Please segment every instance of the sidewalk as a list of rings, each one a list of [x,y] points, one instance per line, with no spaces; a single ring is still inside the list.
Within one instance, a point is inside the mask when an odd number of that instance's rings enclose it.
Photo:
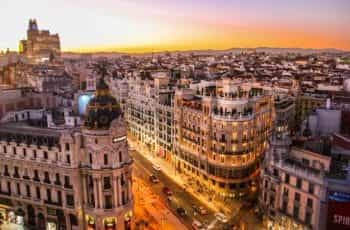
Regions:
[[[197,198],[209,208],[215,212],[220,212],[224,211],[228,216],[235,215],[234,210],[239,210],[241,205],[236,201],[232,200],[231,209],[227,203],[223,203],[213,200],[209,202],[209,197],[207,197],[202,193],[198,193],[193,187],[194,182],[192,178],[183,173],[176,172],[174,166],[169,162],[152,154],[142,143],[136,142],[130,138],[128,138],[130,146],[132,147],[149,161],[160,166],[161,170],[170,178],[182,187],[189,193]]]

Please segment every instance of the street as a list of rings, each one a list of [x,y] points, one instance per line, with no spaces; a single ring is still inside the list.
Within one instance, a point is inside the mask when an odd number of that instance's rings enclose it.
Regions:
[[[214,216],[214,211],[212,210],[203,203],[186,191],[165,174],[161,171],[157,171],[152,168],[152,163],[136,151],[132,151],[132,155],[134,159],[134,174],[136,178],[140,178],[145,185],[149,187],[159,198],[161,203],[175,215],[177,215],[179,220],[186,226],[191,229],[192,220],[197,220],[209,227],[208,229],[213,229],[218,230],[225,229],[229,229],[227,224],[220,223]],[[193,206],[204,207],[208,213],[205,215],[201,215],[193,210]],[[164,186],[168,187],[172,192],[171,201],[168,201],[167,197],[162,191]],[[181,207],[185,209],[188,214],[184,217],[179,216],[175,209]],[[156,175],[160,182],[155,184],[149,181],[149,177],[151,174]],[[144,199],[148,199],[145,194]],[[138,189],[136,186],[136,190]]]

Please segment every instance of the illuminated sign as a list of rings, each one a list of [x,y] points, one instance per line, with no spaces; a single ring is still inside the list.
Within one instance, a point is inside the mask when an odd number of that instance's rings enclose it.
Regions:
[[[82,94],[84,95],[80,95],[78,99],[78,109],[79,115],[84,115],[86,111],[86,108],[91,99],[94,95],[92,94]]]
[[[348,193],[334,192],[330,192],[329,196],[328,207],[327,229],[334,229],[341,230],[350,229],[350,194]]]
[[[126,139],[126,136],[121,136],[123,137],[114,137],[113,139],[113,143],[116,143],[122,141]]]

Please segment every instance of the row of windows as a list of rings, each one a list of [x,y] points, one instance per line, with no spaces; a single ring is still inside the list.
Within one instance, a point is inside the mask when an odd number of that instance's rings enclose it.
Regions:
[[[104,164],[105,166],[109,164],[108,154],[104,154],[103,157]],[[119,163],[123,162],[122,152],[121,151],[118,153]],[[89,163],[92,164],[93,164],[93,160],[92,153],[89,153]]]
[[[24,196],[28,198],[32,198],[32,197],[37,199],[40,200],[42,199],[42,192],[40,188],[41,187],[36,186],[34,190],[35,192],[35,196],[32,195],[31,185],[26,184],[25,187],[24,191],[20,188],[22,188],[20,184],[21,183],[15,183],[15,187],[16,191],[13,191],[13,187],[10,185],[12,185],[10,181],[7,181],[6,186],[2,186],[2,183],[0,183],[0,193],[5,194],[9,196],[16,195],[20,196]],[[45,203],[62,206],[63,202],[62,201],[62,193],[61,191],[57,191],[57,201],[53,203],[52,196],[52,190],[48,188],[47,190],[46,188],[46,198]],[[74,195],[70,194],[66,194],[66,204],[69,206],[74,207]]]
[[[7,177],[11,177],[20,179],[19,170],[18,166],[14,166],[13,171],[13,175],[10,175],[8,165],[4,165],[4,168],[3,175]],[[73,188],[73,186],[70,181],[70,177],[65,175],[64,178],[64,187],[67,188]],[[42,182],[47,184],[51,184],[50,176],[48,171],[45,171],[44,174],[44,178]],[[55,176],[55,180],[53,183],[56,185],[62,185],[60,178],[61,178],[60,174],[56,172]],[[40,182],[39,171],[35,169],[33,172],[34,175],[32,179],[33,180],[37,182]],[[30,180],[27,169],[26,168],[23,176],[21,177],[26,180]]]
[[[295,187],[299,188],[297,189],[302,189],[302,179],[300,178],[296,178],[296,182]],[[313,184],[309,182],[308,185],[308,191],[310,194],[314,194],[314,184]],[[290,184],[290,176],[289,174],[285,174],[285,182],[286,184]]]
[[[33,149],[30,157],[34,160],[38,158],[38,153],[36,149]],[[43,151],[42,153],[42,157],[40,158],[47,160],[49,159],[49,156],[47,151]],[[22,155],[23,157],[27,157],[28,156],[28,152],[26,148],[22,148]],[[71,162],[71,159],[69,154],[66,154],[65,162],[68,164],[72,163]],[[3,149],[3,153],[7,154],[9,150],[8,149],[9,147],[5,145],[4,144],[2,151]],[[18,153],[17,149],[14,145],[12,148],[12,151],[13,155],[17,155]],[[58,154],[56,151],[55,156],[55,161],[58,161],[59,159]],[[68,145],[69,147],[69,144]]]

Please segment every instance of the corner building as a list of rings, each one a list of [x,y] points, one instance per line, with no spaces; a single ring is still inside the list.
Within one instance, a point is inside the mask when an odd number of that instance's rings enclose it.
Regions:
[[[227,79],[215,82],[207,82],[203,81],[190,87],[190,89],[178,90],[175,95],[175,134],[176,168],[197,179],[197,184],[211,194],[218,192],[221,197],[234,197],[238,192],[242,194],[255,187],[261,163],[268,145],[268,139],[273,125],[274,113],[273,97],[270,93],[260,88],[256,88],[248,83],[237,82]]]
[[[95,97],[89,103],[84,125],[70,127],[66,125],[49,128],[43,126],[45,118],[44,111],[27,111],[25,116],[19,122],[14,118],[0,124],[0,212],[3,219],[16,224],[29,226],[39,230],[43,229],[104,230],[104,229],[125,230],[131,229],[132,213],[133,205],[131,171],[132,160],[129,156],[126,135],[126,125],[118,103],[109,93],[109,89],[102,79],[97,88]]]
[[[87,107],[87,114],[84,127],[82,130],[83,141],[85,145],[85,154],[83,155],[81,172],[82,178],[85,219],[86,223],[90,229],[122,229],[126,230],[131,229],[132,205],[132,189],[131,168],[132,160],[129,155],[126,134],[126,124],[120,107],[115,98],[111,96],[107,85],[102,78],[97,87],[96,96],[92,98]]]

